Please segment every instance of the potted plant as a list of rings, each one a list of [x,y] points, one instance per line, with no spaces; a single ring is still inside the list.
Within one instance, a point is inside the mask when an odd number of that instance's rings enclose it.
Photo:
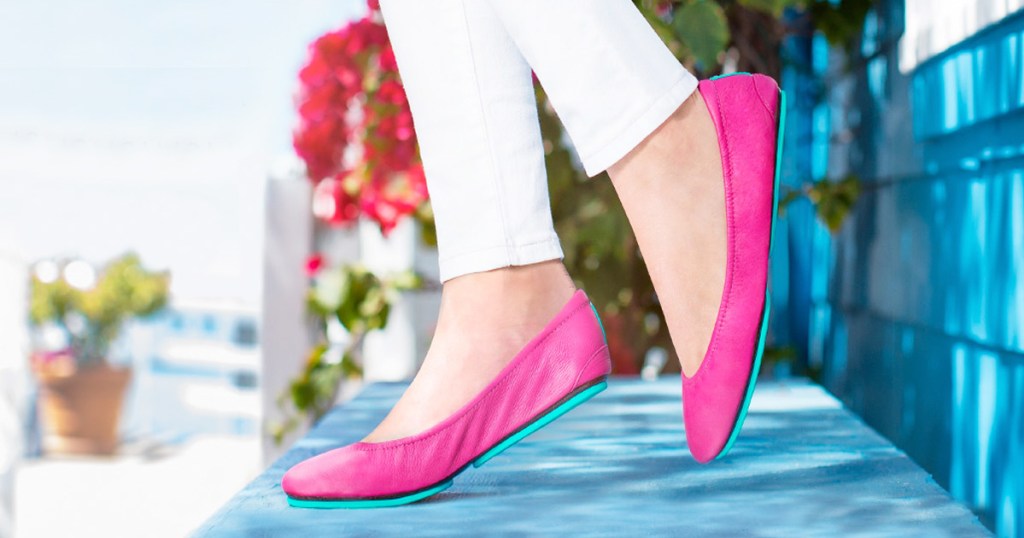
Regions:
[[[32,356],[32,370],[40,388],[39,407],[45,426],[44,449],[57,452],[110,454],[116,449],[118,442],[118,424],[123,397],[131,376],[131,366],[118,366],[110,363],[109,350],[128,320],[152,315],[163,309],[167,302],[169,275],[164,272],[150,272],[143,268],[137,254],[126,254],[108,263],[97,275],[86,262],[74,261],[66,263],[43,262],[32,277],[30,316],[32,325],[39,330],[59,334],[62,347],[55,349],[38,349]]]

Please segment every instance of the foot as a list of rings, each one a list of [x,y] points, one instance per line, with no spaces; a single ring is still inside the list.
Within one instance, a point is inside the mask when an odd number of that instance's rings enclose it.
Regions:
[[[571,298],[576,290],[561,261],[549,261],[526,266],[506,268],[461,276],[448,281],[443,286],[440,313],[433,340],[418,373],[404,394],[380,425],[362,441],[367,442],[381,442],[414,435],[440,423],[477,396],[533,337],[537,335]]]
[[[683,373],[689,377],[697,372],[705,356],[719,311],[725,278],[727,247],[723,174],[717,133],[712,118],[699,92],[695,91],[666,122],[626,156],[610,168],[608,172],[632,226],[661,304]]]
[[[604,389],[612,366],[600,325],[585,293],[577,290],[509,362],[503,354],[497,362],[504,365],[482,390],[467,390],[473,378],[480,379],[485,368],[473,368],[495,342],[484,342],[470,354],[433,354],[428,364],[454,364],[445,380],[437,377],[436,370],[425,370],[379,430],[370,439],[327,450],[293,465],[281,478],[281,486],[292,506],[315,508],[375,508],[407,504],[429,497],[451,486],[453,478],[471,465],[479,467],[513,444]],[[555,285],[548,290],[558,295],[566,288],[558,284],[557,271],[526,271],[536,277],[523,284],[516,273],[491,275],[472,286],[470,297],[486,297],[482,292],[494,292],[501,296],[481,305],[482,319],[514,319],[529,302],[515,302],[517,297],[543,298],[545,286],[530,285],[545,282]],[[444,300],[459,297],[459,286],[446,287]],[[442,319],[463,306],[455,300],[444,304],[460,307],[443,309]],[[474,324],[468,316],[470,329],[490,330],[487,324]],[[474,334],[463,325],[456,337]],[[487,281],[496,278],[509,285],[492,286]],[[423,424],[442,419],[438,424],[424,428]],[[489,309],[502,309],[496,317]],[[443,349],[437,344],[431,352]],[[512,299],[501,303],[495,299]]]

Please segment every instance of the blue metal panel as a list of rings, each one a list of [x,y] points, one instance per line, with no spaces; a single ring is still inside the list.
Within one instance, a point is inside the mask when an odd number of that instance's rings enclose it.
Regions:
[[[806,183],[824,176],[824,167],[814,157],[822,155],[823,147],[814,144],[814,130],[828,117],[822,113],[820,82],[816,75],[825,70],[825,64],[814,65],[814,50],[821,47],[821,41],[811,37],[812,33],[809,28],[802,32],[795,32],[783,41],[782,56],[786,59],[781,78],[781,87],[788,96],[780,183],[783,190],[798,190]],[[771,261],[772,316],[770,322],[770,344],[777,347],[792,346],[800,357],[806,360],[811,300],[810,288],[812,276],[811,246],[815,220],[813,208],[804,200],[789,205],[780,224],[774,231],[774,255]],[[807,26],[809,22],[793,9],[786,12],[786,23]]]
[[[865,309],[890,318],[933,328],[977,343],[1019,353],[1024,352],[1021,336],[1024,331],[1024,289],[1018,275],[1024,261],[1024,235],[1021,212],[1024,207],[1024,170],[993,167],[986,173],[970,172],[908,178],[874,188],[866,193],[844,231],[835,240],[838,258],[834,276],[832,301],[842,307]]]
[[[839,76],[831,95],[831,166],[834,172],[855,171],[865,182],[866,191],[849,221],[836,237],[816,236],[814,266],[830,278],[827,290],[814,289],[810,345],[812,359],[824,363],[823,382],[872,425],[906,451],[1002,536],[1024,536],[1024,281],[1024,72],[1021,61],[1024,39],[1024,15],[1014,15],[925,63],[909,76],[896,70],[895,21],[902,21],[902,1],[885,0],[867,26],[862,58],[853,59],[852,70]]]
[[[1020,355],[973,344],[930,328],[905,324],[870,312],[849,310],[832,313],[832,331],[826,338],[827,356],[824,382],[871,425],[903,449],[958,498],[976,509],[984,522],[1004,536],[1019,536],[1022,513],[1022,479],[1024,472],[1024,366]]]
[[[1024,108],[1021,59],[1024,42],[1024,13],[1018,12],[994,27],[921,66],[914,74],[914,101],[926,114],[915,115],[915,133],[922,138],[949,133]]]

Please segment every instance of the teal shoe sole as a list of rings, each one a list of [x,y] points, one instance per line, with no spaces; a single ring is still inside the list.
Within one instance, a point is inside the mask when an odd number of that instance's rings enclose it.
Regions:
[[[299,499],[287,496],[288,503],[291,507],[325,509],[360,509],[393,507],[416,502],[437,494],[451,486],[454,478],[470,466],[479,467],[513,445],[596,395],[607,388],[606,378],[601,378],[579,388],[542,413],[536,418],[505,438],[442,481],[417,491],[397,496],[382,498],[350,499]]]
[[[762,319],[760,325],[758,340],[748,386],[733,429],[725,446],[715,459],[720,459],[728,453],[736,441],[746,417],[759,372],[766,340],[770,310],[770,293],[766,287]],[[773,204],[769,243],[769,259],[771,254],[773,244],[774,232],[778,215],[779,189],[786,114],[786,93],[780,90],[779,110],[780,109],[777,137],[773,194]],[[736,74],[724,75],[731,76]]]

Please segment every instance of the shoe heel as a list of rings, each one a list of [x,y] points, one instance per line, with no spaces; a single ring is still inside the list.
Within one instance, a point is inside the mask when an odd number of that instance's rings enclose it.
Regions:
[[[600,381],[578,392],[542,415],[505,439],[490,449],[471,463],[476,469],[519,441],[563,415],[596,395],[607,388],[607,380],[603,377]]]

